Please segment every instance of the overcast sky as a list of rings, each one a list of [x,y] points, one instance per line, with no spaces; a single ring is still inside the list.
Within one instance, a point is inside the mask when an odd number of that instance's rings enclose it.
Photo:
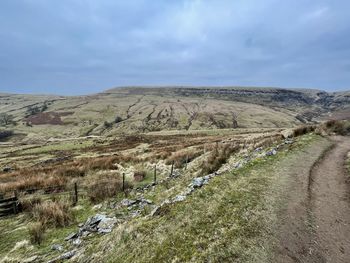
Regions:
[[[112,87],[128,85],[228,85],[316,88],[332,91],[350,89],[350,0],[164,0],[0,0],[0,91],[22,93],[86,94],[101,91]]]

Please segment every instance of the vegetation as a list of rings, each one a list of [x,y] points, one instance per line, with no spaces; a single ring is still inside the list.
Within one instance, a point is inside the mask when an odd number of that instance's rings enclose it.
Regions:
[[[129,219],[128,209],[110,209],[125,197],[134,200],[145,198],[158,205],[181,194],[196,177],[213,173],[227,163],[223,168],[232,167],[258,148],[263,147],[258,152],[262,156],[274,143],[282,138],[280,127],[294,127],[302,123],[294,115],[308,109],[309,105],[302,105],[299,109],[288,107],[283,100],[276,103],[270,100],[269,94],[249,95],[253,103],[245,101],[243,97],[233,103],[224,96],[212,94],[202,99],[202,95],[174,92],[166,89],[164,93],[154,92],[146,96],[135,90],[130,93],[124,91],[93,96],[82,102],[80,98],[55,98],[50,106],[50,112],[45,101],[51,101],[50,97],[19,99],[18,106],[4,107],[3,112],[11,112],[13,120],[25,120],[14,127],[0,134],[0,139],[10,138],[15,132],[14,139],[0,147],[0,167],[11,167],[10,172],[0,173],[0,192],[12,197],[14,190],[18,193],[24,213],[0,221],[0,230],[4,233],[0,238],[0,257],[19,255],[13,261],[21,262],[30,255],[44,255],[45,260],[59,254],[49,248],[52,244],[61,242],[70,233],[77,230],[77,225],[97,213]],[[116,253],[119,261],[142,262],[204,262],[225,262],[233,260],[259,262],[270,257],[270,242],[266,237],[273,232],[274,209],[278,194],[274,191],[283,180],[274,168],[290,167],[287,161],[299,155],[296,149],[306,149],[304,143],[326,140],[314,135],[304,135],[321,129],[313,124],[294,128],[293,135],[298,143],[281,147],[291,149],[280,155],[259,159],[236,172],[228,172],[211,180],[209,185],[197,190],[184,201],[162,207],[160,215],[152,217],[137,216],[108,236],[103,237],[91,235],[83,246],[88,246],[86,252],[95,262],[113,261]],[[328,133],[347,134],[349,125],[344,121],[333,121],[323,124],[322,129]],[[71,207],[74,182],[78,185],[79,199],[76,207]],[[142,215],[148,215],[154,206],[149,205],[142,211]],[[157,185],[152,187],[154,167],[157,173]],[[168,178],[173,162],[176,176]],[[20,248],[17,243],[27,239],[26,248]],[[72,248],[71,244],[65,243],[67,250]],[[24,124],[34,119],[30,127]],[[123,190],[123,173],[126,177]],[[228,96],[239,96],[227,92]],[[31,107],[26,105],[40,105]]]
[[[44,226],[64,227],[69,225],[73,219],[69,203],[66,201],[57,200],[53,201],[49,200],[44,202],[35,204],[32,209],[31,213],[34,220],[40,222]]]
[[[118,228],[109,236],[90,246],[88,252],[84,256],[96,261],[107,262],[169,262],[175,259],[179,262],[204,262],[208,261],[217,262],[273,262],[274,236],[277,224],[276,219],[279,209],[283,209],[281,197],[284,185],[288,183],[288,177],[280,177],[280,172],[287,168],[294,167],[298,161],[303,160],[317,158],[318,148],[322,149],[327,146],[327,141],[316,136],[308,136],[294,146],[293,150],[271,157],[257,160],[246,167],[232,173],[230,172],[215,178],[204,188],[197,191],[182,202],[165,206],[160,215],[152,217],[136,219]],[[318,145],[311,150],[305,151],[311,145]],[[97,253],[103,248],[105,253]]]
[[[328,120],[330,121],[326,121],[321,127],[321,129],[323,129],[328,133],[333,133],[345,136],[346,135],[350,135],[350,121]]]
[[[0,113],[0,125],[5,126],[7,126],[11,124],[16,124],[16,122],[14,120],[14,116],[10,114],[4,113]]]
[[[0,141],[6,140],[7,139],[13,135],[15,133],[11,130],[2,130],[4,131],[0,131]]]
[[[34,222],[29,225],[28,230],[30,238],[31,243],[40,245],[43,241],[44,240],[45,226],[40,222]]]
[[[28,106],[26,113],[26,117],[29,117],[45,111],[49,108],[48,107],[47,102],[44,102],[42,106],[35,105],[33,106]]]
[[[201,174],[206,175],[214,172],[218,170],[221,166],[221,165],[225,163],[232,154],[237,152],[241,149],[238,145],[234,144],[217,144],[211,152],[208,158],[203,162],[202,167]]]
[[[203,154],[203,150],[199,149],[191,149],[189,150],[182,150],[172,153],[166,160],[166,164],[170,165],[171,164],[174,162],[174,164],[175,168],[179,168],[183,167],[186,163],[188,163],[192,161],[199,156]]]
[[[96,203],[100,202],[108,198],[114,197],[123,190],[123,184],[121,176],[117,173],[113,172],[99,172],[86,178],[87,194],[92,203]],[[125,190],[131,187],[130,183],[126,182],[124,183]]]
[[[315,125],[306,125],[298,127],[293,130],[293,137],[296,137],[304,135],[311,132],[315,131],[316,127]]]

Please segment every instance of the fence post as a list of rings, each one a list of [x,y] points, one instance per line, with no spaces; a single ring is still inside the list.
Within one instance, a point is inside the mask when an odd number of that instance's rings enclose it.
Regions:
[[[122,190],[125,194],[125,173],[123,173],[122,187]]]
[[[185,169],[186,170],[187,170],[188,160],[188,155],[186,155]]]
[[[172,161],[171,169],[170,176],[171,178],[173,175],[174,161]]]
[[[78,189],[77,182],[75,182],[74,185],[74,197],[75,197],[74,201],[74,205],[76,205],[78,202]]]
[[[154,170],[154,184],[156,184],[156,165],[155,163]]]

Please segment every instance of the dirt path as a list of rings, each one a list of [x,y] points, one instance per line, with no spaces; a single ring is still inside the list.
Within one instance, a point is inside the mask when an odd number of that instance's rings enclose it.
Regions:
[[[315,231],[314,242],[317,246],[317,254],[321,256],[323,262],[350,262],[350,211],[349,186],[346,182],[347,175],[344,164],[347,153],[350,149],[350,138],[338,137],[333,138],[336,144],[334,148],[329,151],[317,166],[312,170],[311,197],[310,203],[316,227]]]
[[[311,146],[305,153],[300,154],[304,159],[300,158],[299,163],[294,170],[288,172],[289,181],[286,185],[284,196],[287,205],[281,212],[279,216],[279,221],[276,251],[276,262],[312,262],[316,263],[329,262],[350,262],[350,205],[349,192],[350,186],[346,182],[346,174],[344,166],[345,157],[350,148],[350,138],[340,137],[331,138],[333,145],[329,142],[325,141]],[[295,159],[290,161],[295,163]]]

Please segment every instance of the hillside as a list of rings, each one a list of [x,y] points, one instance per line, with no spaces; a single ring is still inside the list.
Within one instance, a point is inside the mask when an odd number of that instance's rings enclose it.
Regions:
[[[130,87],[109,90],[95,95],[69,97],[65,96],[1,94],[0,114],[2,123],[0,152],[0,262],[263,262],[294,262],[296,258],[304,262],[325,262],[329,259],[347,259],[350,251],[347,240],[350,230],[348,226],[331,222],[346,222],[350,214],[350,209],[346,201],[348,174],[344,166],[350,147],[350,140],[344,136],[326,136],[334,134],[350,134],[350,123],[345,121],[330,121],[315,125],[287,128],[330,118],[349,118],[349,93],[328,93],[311,90],[285,90],[265,88],[146,88]],[[335,243],[333,233],[340,237]]]
[[[237,128],[270,128],[291,127],[309,122],[316,122],[325,118],[348,118],[350,114],[350,92],[331,93],[315,90],[294,90],[270,88],[216,87],[160,87],[156,88],[148,87],[128,87],[112,89],[101,93],[85,96],[74,96],[24,95],[0,94],[0,113],[6,113],[14,116],[14,120],[17,125],[8,125],[2,128],[13,129],[25,139],[37,139],[55,137],[61,138],[94,135],[103,135],[110,136],[122,133],[147,132],[169,130],[197,130]]]

